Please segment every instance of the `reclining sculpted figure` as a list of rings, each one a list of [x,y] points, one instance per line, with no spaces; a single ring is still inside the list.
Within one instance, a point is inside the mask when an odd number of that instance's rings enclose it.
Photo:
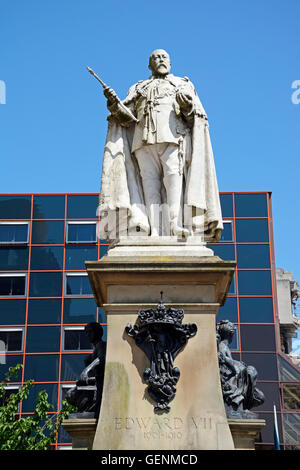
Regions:
[[[233,359],[228,345],[232,342],[235,331],[235,327],[229,320],[223,320],[217,327],[217,335],[218,355],[223,396],[226,412],[229,418],[245,419],[257,418],[258,415],[248,410],[264,403],[264,394],[256,387],[257,371],[253,366],[248,366],[242,362]]]
[[[75,386],[68,391],[66,397],[67,402],[77,408],[77,413],[70,415],[70,417],[82,418],[89,417],[98,418],[100,410],[102,394],[104,374],[106,347],[106,342],[102,341],[103,331],[102,327],[99,323],[93,322],[86,325],[85,332],[89,340],[93,346],[93,352],[84,359],[85,366],[78,379]]]

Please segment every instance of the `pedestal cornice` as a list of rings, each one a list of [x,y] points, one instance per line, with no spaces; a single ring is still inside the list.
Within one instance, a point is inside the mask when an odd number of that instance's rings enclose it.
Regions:
[[[166,257],[149,256],[137,257],[130,256],[126,257],[116,257],[104,256],[100,261],[86,261],[86,267],[95,298],[98,306],[109,303],[108,296],[108,288],[114,286],[122,285],[131,286],[137,286],[153,285],[160,286],[163,291],[163,285],[185,286],[197,286],[206,285],[214,286],[214,299],[209,299],[209,301],[223,305],[234,274],[236,263],[235,261],[224,261],[215,256],[207,257],[192,257],[188,256]],[[152,299],[151,296],[144,299],[144,303],[153,303],[157,301],[157,297]],[[176,303],[176,298],[171,296],[165,301],[168,303]],[[198,303],[198,299],[196,301],[191,299],[191,303]],[[130,301],[125,303],[135,302],[134,297]],[[201,303],[205,302],[205,298],[199,300]],[[183,298],[181,303],[186,303]],[[136,303],[140,303],[138,298]]]

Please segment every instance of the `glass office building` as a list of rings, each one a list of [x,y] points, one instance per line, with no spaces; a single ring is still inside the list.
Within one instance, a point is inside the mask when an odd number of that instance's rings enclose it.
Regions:
[[[24,416],[33,412],[37,393],[45,388],[53,407],[52,414],[59,409],[61,401],[67,390],[76,380],[84,365],[83,358],[90,350],[83,331],[86,322],[97,321],[103,324],[106,338],[106,321],[103,309],[96,306],[85,269],[84,261],[99,259],[106,253],[108,245],[98,239],[99,219],[97,212],[100,193],[82,194],[18,194],[0,195],[0,381],[10,367],[19,363],[23,365],[22,373],[7,387],[7,395],[14,392],[27,379],[35,379],[35,384],[27,400],[22,403],[19,411]],[[280,441],[284,449],[300,447],[300,405],[299,401],[300,371],[282,351],[278,324],[271,200],[271,192],[228,192],[220,194],[224,226],[220,242],[208,245],[221,259],[237,261],[237,267],[225,305],[219,311],[217,321],[228,319],[236,325],[236,335],[231,346],[233,357],[255,367],[258,371],[258,387],[265,393],[266,403],[254,410],[268,423],[258,440],[257,448],[266,449],[273,447],[273,404],[276,404]],[[55,448],[71,445],[69,436],[61,429],[57,436]]]

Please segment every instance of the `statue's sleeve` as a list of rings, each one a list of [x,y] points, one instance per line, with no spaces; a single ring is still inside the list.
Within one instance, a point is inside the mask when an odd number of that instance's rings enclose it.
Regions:
[[[207,117],[203,107],[199,99],[194,86],[192,82],[186,77],[183,79],[183,82],[179,88],[180,91],[186,94],[192,98],[192,107],[188,111],[184,110],[180,110],[186,120],[191,127],[194,121],[194,116],[196,115],[203,119],[207,121]]]
[[[118,102],[111,104],[108,101],[107,107],[111,114],[111,116],[117,120],[119,124],[125,127],[129,127],[133,121],[124,111]],[[135,104],[134,106],[136,95],[136,85],[133,85],[130,89],[125,99],[122,103],[134,114],[135,110]]]
[[[190,114],[193,115],[197,114],[199,117],[207,121],[207,116],[205,111],[201,103],[194,86],[192,82],[188,81],[187,86],[190,93],[188,93],[192,96],[193,100],[193,108]]]
[[[194,86],[191,82],[189,82],[190,84],[191,90],[193,94],[194,110],[194,114],[196,114],[201,118],[207,121],[207,115],[201,102],[198,96]]]

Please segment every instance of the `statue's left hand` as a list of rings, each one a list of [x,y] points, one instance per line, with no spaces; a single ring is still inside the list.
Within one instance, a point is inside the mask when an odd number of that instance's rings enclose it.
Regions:
[[[176,98],[177,102],[182,110],[185,111],[189,112],[191,109],[193,105],[193,100],[191,96],[181,91],[178,91],[176,95]]]

